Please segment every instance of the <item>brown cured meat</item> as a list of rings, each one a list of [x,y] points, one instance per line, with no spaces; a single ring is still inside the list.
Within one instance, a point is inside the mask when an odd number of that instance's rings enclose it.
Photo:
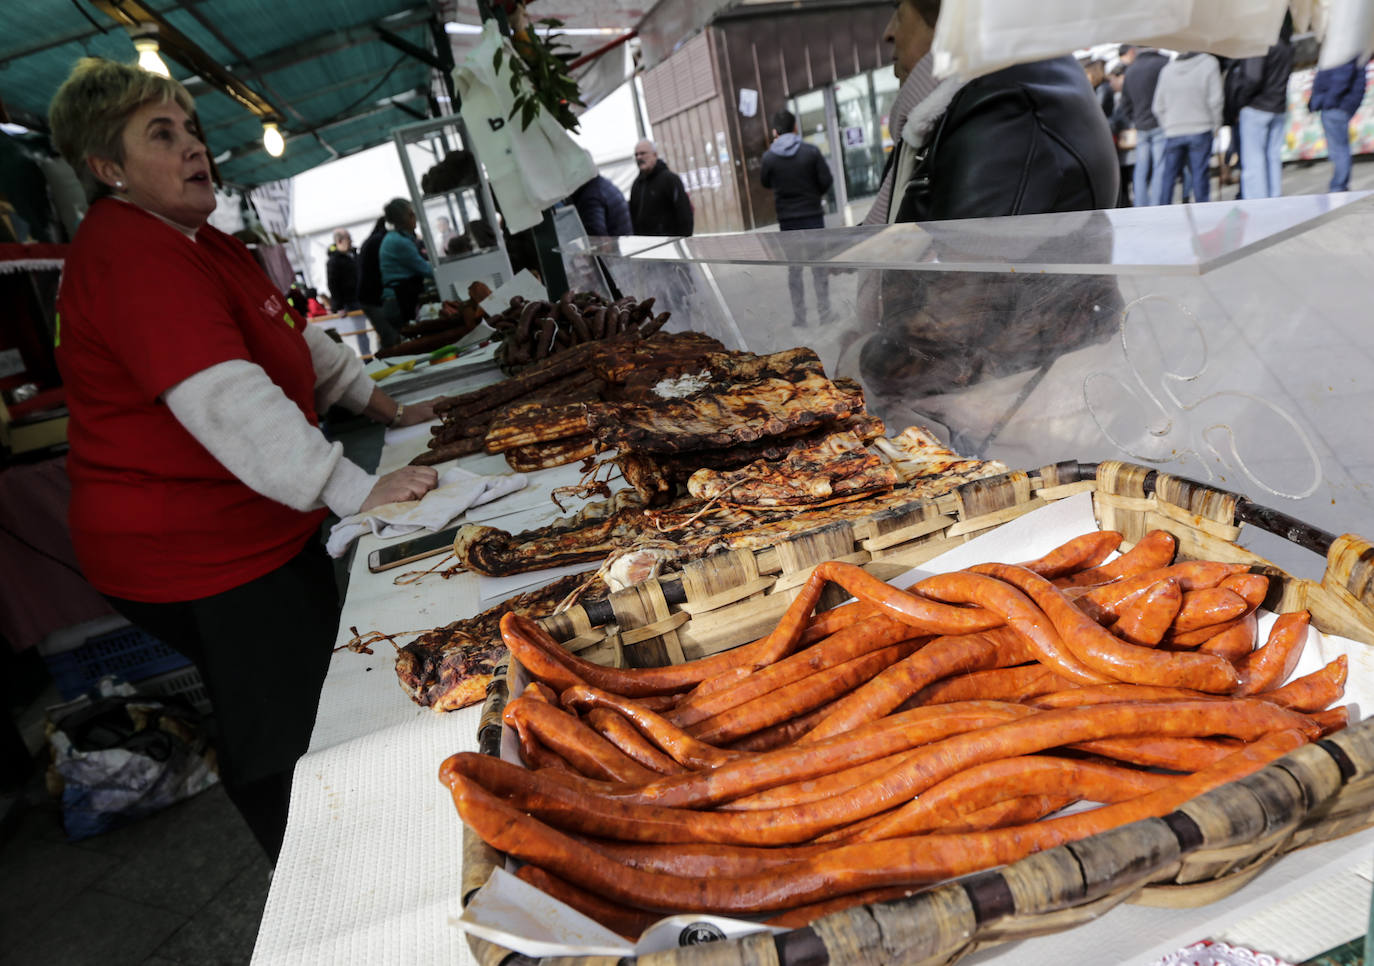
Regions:
[[[410,465],[433,465],[483,451],[481,434],[438,444],[432,444],[430,449],[418,455],[410,461]]]
[[[778,462],[757,461],[735,471],[698,470],[688,481],[689,492],[701,500],[719,499],[736,506],[789,506],[816,504],[866,493],[891,489],[899,481],[894,467],[869,451],[857,436],[851,433],[838,433],[826,437],[814,445],[795,449]]]
[[[970,478],[993,475],[982,471],[989,466],[1001,467],[997,472],[1007,472],[1006,465],[963,457],[948,447],[924,427],[910,426],[899,435],[888,440],[879,440],[877,444],[894,463],[904,479],[909,481],[926,478],[955,476],[966,477],[971,473],[979,474]]]
[[[623,385],[637,372],[643,380],[649,378],[649,374],[675,370],[685,371],[702,363],[705,357],[711,353],[724,351],[724,345],[714,338],[696,332],[658,333],[648,339],[627,337],[590,344],[596,347],[589,361],[589,369],[608,383]]]
[[[505,451],[505,458],[508,465],[517,472],[527,472],[561,466],[594,456],[596,452],[596,442],[588,435],[577,436],[512,448]]]
[[[643,519],[644,507],[632,490],[621,490],[609,500],[590,504],[577,514],[559,519],[544,527],[514,535],[495,528],[473,524],[462,526],[455,537],[454,553],[461,565],[477,573],[489,576],[500,576],[574,563],[599,561],[613,550],[633,546],[640,535],[651,528]]]
[[[434,402],[434,411],[442,417],[451,411],[460,414],[488,409],[519,399],[550,382],[585,370],[595,348],[590,343],[574,348],[526,369],[519,375],[462,395],[443,398]]]
[[[970,481],[1007,472],[1007,467],[997,462],[960,461],[959,472],[908,481],[885,493],[872,493],[852,502],[799,508],[738,508],[718,505],[702,515],[703,502],[687,494],[658,509],[646,510],[643,501],[633,490],[618,490],[609,500],[590,504],[582,511],[543,527],[515,534],[495,528],[471,525],[461,529],[455,542],[455,552],[461,564],[476,572],[492,576],[520,573],[568,563],[600,561],[612,552],[631,550],[646,543],[659,547],[670,540],[674,548],[662,563],[665,568],[727,550],[744,549],[755,551],[770,548],[787,539],[833,523],[908,513],[912,506],[948,493]]]
[[[841,390],[823,376],[811,374],[795,383],[782,379],[767,379],[718,393],[706,391],[688,398],[638,403],[609,403],[589,408],[588,425],[603,449],[632,450],[656,453],[676,453],[710,447],[723,447],[806,430],[847,418],[862,410],[862,399]]]
[[[721,449],[700,450],[679,454],[657,455],[638,453],[618,454],[614,461],[628,484],[632,485],[648,505],[660,505],[686,485],[693,474],[700,470],[736,470],[758,460],[780,461],[796,450],[821,445],[833,432],[828,429],[793,437],[764,439],[753,443]],[[853,434],[865,444],[883,435],[886,427],[882,420],[865,412],[835,423],[833,431]]]
[[[524,403],[507,408],[493,418],[484,442],[487,452],[495,454],[511,449],[575,437],[587,437],[586,405],[581,402],[556,407],[544,403]]]
[[[427,632],[397,651],[395,669],[401,688],[418,704],[439,711],[457,710],[483,700],[488,684],[508,660],[508,651],[502,640],[499,627],[502,616],[511,611],[536,619],[551,615],[559,603],[591,580],[592,584],[584,589],[583,600],[603,598],[608,591],[592,571],[563,577],[542,588],[519,595],[473,617]]]

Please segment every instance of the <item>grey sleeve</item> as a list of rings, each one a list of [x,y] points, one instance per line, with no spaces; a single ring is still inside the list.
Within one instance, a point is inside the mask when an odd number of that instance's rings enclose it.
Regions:
[[[356,513],[376,482],[376,478],[344,457],[341,443],[329,442],[258,365],[244,360],[231,360],[209,367],[168,389],[162,398],[179,423],[239,480],[256,492],[302,512],[326,506],[342,518]]]

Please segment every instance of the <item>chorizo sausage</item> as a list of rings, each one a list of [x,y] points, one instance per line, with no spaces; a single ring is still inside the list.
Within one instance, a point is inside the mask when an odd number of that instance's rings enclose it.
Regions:
[[[1097,566],[1121,544],[1124,535],[1114,530],[1101,530],[1087,533],[1067,541],[1036,560],[1024,562],[1018,565],[1048,579],[1053,579]]]
[[[1041,695],[1072,688],[1074,683],[1057,675],[1049,668],[1038,663],[972,672],[934,682],[915,694],[908,702],[913,707],[969,700],[1021,701]]]
[[[1278,615],[1271,629],[1265,644],[1244,657],[1236,665],[1241,682],[1234,692],[1238,695],[1251,695],[1276,689],[1285,682],[1296,666],[1308,635],[1310,614],[1306,609]]]
[[[676,762],[691,768],[708,768],[739,757],[739,753],[726,751],[702,742],[673,725],[661,716],[636,705],[632,699],[625,698],[585,685],[571,687],[561,695],[561,704],[570,709],[609,709],[630,722],[638,733],[668,754]]]
[[[1334,660],[1318,670],[1262,694],[1263,699],[1296,711],[1311,713],[1324,710],[1343,696],[1348,674],[1348,659],[1346,655],[1340,655]]]
[[[1183,592],[1174,578],[1167,578],[1154,585],[1122,608],[1120,617],[1110,630],[1130,643],[1148,647],[1157,646],[1178,616],[1184,600]]]
[[[1099,566],[1079,571],[1058,580],[1058,586],[1083,586],[1135,575],[1165,567],[1172,561],[1177,547],[1177,539],[1167,531],[1157,529],[1148,532],[1130,549],[1113,560]]]
[[[862,685],[861,690],[910,659],[909,655],[923,653],[933,645],[923,645],[918,639],[904,642],[864,654],[798,680],[779,689],[707,718],[688,729],[693,736],[710,744],[725,744],[822,706],[844,705],[856,688]],[[865,715],[857,720],[873,720],[900,703],[900,697],[877,714]]]
[[[1237,620],[1228,623],[1223,630],[1212,635],[1198,645],[1198,651],[1220,656],[1234,664],[1254,650],[1257,631],[1257,618],[1253,612]]]
[[[636,941],[645,930],[663,916],[622,903],[609,901],[535,865],[525,864],[514,873],[522,880],[630,941]]]
[[[1025,703],[1037,708],[1050,709],[1088,706],[1092,705],[1139,701],[1206,700],[1226,700],[1220,696],[1210,695],[1194,690],[1162,686],[1123,684],[1112,684],[1068,689],[1025,699]]]
[[[586,716],[586,723],[636,762],[659,774],[681,774],[687,769],[648,741],[630,721],[613,709],[597,707],[590,710]]]
[[[1242,743],[1235,739],[1217,738],[1155,736],[1137,736],[1126,738],[1101,739],[1072,745],[1072,749],[1143,767],[1167,769],[1180,772],[1194,772],[1215,764],[1238,748]]]
[[[714,842],[743,845],[793,845],[911,800],[926,788],[974,764],[1093,739],[1145,734],[1192,736],[1226,734],[1251,740],[1281,730],[1297,730],[1315,738],[1320,728],[1305,716],[1260,700],[1237,699],[1229,702],[1193,701],[1126,704],[1042,712],[977,731],[955,735],[927,745],[875,781],[827,798],[786,808],[739,812],[717,812],[626,802],[610,795],[592,796],[543,775],[476,753],[460,753],[447,760],[449,773],[482,773],[482,784],[530,814],[555,819],[561,827],[587,835],[650,842]],[[708,786],[693,797],[660,795],[658,800],[677,805],[697,805],[739,796],[741,792],[782,783],[777,776],[763,773],[778,759],[764,755],[747,762],[730,762],[703,775],[668,776],[653,783],[655,787],[683,789],[700,779]],[[867,752],[878,743],[867,737],[774,751],[773,756],[802,753],[798,765],[824,775],[845,750]],[[722,773],[749,778],[732,786],[718,780]],[[907,712],[944,711],[947,705]]]
[[[1084,588],[1067,588],[1069,595],[1076,599],[1081,596],[1113,616],[1119,616],[1120,608],[1161,579],[1171,578],[1177,580],[1182,590],[1187,591],[1218,586],[1228,577],[1244,572],[1247,568],[1245,564],[1230,564],[1213,561],[1184,561],[1158,570]]]
[[[918,582],[912,589],[918,593],[954,603],[976,602],[1002,616],[1006,623],[1024,637],[1035,658],[1061,676],[1082,684],[1108,683],[1111,678],[1089,668],[1069,651],[1049,617],[1020,590],[1003,581],[965,572],[936,575]]]
[[[982,607],[959,608],[933,600],[919,593],[900,589],[882,581],[855,565],[836,561],[826,561],[816,566],[814,574],[836,583],[855,597],[868,602],[890,617],[930,634],[953,636],[976,633],[997,627],[1005,622],[1002,616]]]
[[[1122,801],[1155,791],[1168,784],[1171,777],[1092,761],[1038,755],[1012,757],[982,764],[958,773],[924,791],[916,801],[885,819],[856,834],[850,841],[871,841],[938,830],[976,811],[1019,796],[1063,793],[1073,800],[1104,803]]]
[[[1080,661],[1096,671],[1122,682],[1183,687],[1210,693],[1229,693],[1238,685],[1237,671],[1230,663],[1214,655],[1188,652],[1170,652],[1141,647],[1119,640],[1076,608],[1048,581],[1023,569],[1000,564],[984,564],[973,568],[974,572],[989,574],[1008,581],[1029,595],[1051,620],[1068,648]]]
[[[593,777],[608,778],[616,781],[645,783],[659,776],[632,759],[575,717],[543,701],[521,697],[509,702],[503,716],[505,721],[518,729],[523,728],[537,736],[541,742],[570,763],[578,772]]]
[[[576,679],[569,683],[586,683],[614,693],[633,697],[662,694],[685,690],[714,675],[734,667],[768,665],[791,652],[825,585],[825,578],[813,573],[771,633],[755,642],[698,660],[660,668],[618,669],[595,664],[567,652],[535,621],[513,612],[503,615],[500,625],[503,638],[514,654],[517,648],[537,648],[566,667]]]
[[[715,715],[760,697],[803,678],[863,655],[904,641],[913,636],[911,628],[886,616],[875,615],[841,628],[823,640],[751,674],[748,680],[736,681],[732,687],[701,695],[693,693],[665,717],[681,727],[688,727]]]
[[[1023,636],[1013,630],[1006,635],[994,636],[993,632],[966,635],[938,637],[911,655],[887,667],[832,705],[832,710],[819,724],[798,741],[810,743],[844,733],[863,723],[881,718],[928,684],[961,673],[993,667],[1023,663],[1034,657]]]
[[[1173,623],[1172,630],[1176,635],[1238,618],[1252,609],[1246,600],[1234,592],[1224,587],[1188,591],[1183,595],[1182,604]]]
[[[1248,745],[1215,767],[1179,779],[1163,789],[1120,803],[1034,823],[985,832],[919,836],[841,846],[793,863],[748,876],[677,876],[634,869],[614,861],[497,797],[449,765],[459,756],[450,757],[441,768],[441,780],[449,787],[459,815],[488,845],[520,860],[540,866],[607,899],[651,910],[756,913],[790,908],[842,894],[895,885],[934,882],[997,865],[1139,819],[1167,814],[1186,800],[1257,770],[1307,741],[1299,731],[1283,731]]]

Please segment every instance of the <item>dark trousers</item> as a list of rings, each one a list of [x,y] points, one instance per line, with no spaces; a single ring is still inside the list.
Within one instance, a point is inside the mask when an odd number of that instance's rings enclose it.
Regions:
[[[1185,171],[1192,176],[1184,178],[1184,196],[1186,201],[1190,189],[1194,199],[1199,202],[1210,201],[1210,184],[1209,163],[1211,158],[1213,137],[1210,131],[1198,134],[1179,137],[1171,137],[1166,140],[1162,171],[1155,204],[1166,205],[1172,202],[1174,187],[1180,177]]]
[[[800,324],[806,316],[806,307],[802,266],[789,266],[788,271],[789,291],[794,311],[794,324]],[[811,268],[812,285],[816,302],[818,318],[823,322],[828,320],[830,314],[829,291],[829,277],[824,268]],[[825,228],[823,215],[817,215],[801,218],[779,220],[780,231],[821,229]]]
[[[393,320],[382,304],[362,304],[362,308],[367,318],[377,333],[381,348],[388,348],[403,340],[397,329],[393,324]],[[395,311],[395,318],[399,321],[399,311]],[[396,302],[392,301],[394,307]]]
[[[285,832],[293,767],[309,745],[318,699],[336,638],[339,604],[333,567],[320,542],[312,537],[306,548],[283,566],[243,585],[209,597],[174,603],[147,603],[107,597],[114,608],[134,624],[191,659],[198,670],[213,706],[220,772],[226,791],[274,864]]]

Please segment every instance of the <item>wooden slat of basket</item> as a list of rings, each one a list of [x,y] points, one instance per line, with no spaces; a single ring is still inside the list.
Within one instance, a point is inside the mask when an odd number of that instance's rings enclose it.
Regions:
[[[1104,461],[1099,465],[1096,477],[1097,487],[1094,497],[1094,509],[1101,528],[1122,532],[1126,544],[1134,545],[1149,529],[1140,515],[1124,507],[1119,508],[1103,497],[1110,496],[1132,498],[1146,498],[1145,481],[1151,471],[1141,466],[1113,461]]]
[[[830,963],[908,963],[914,966],[942,966],[963,955],[977,927],[977,919],[967,893],[958,885],[947,885],[892,902],[846,909],[815,920],[810,928],[821,940]]]

